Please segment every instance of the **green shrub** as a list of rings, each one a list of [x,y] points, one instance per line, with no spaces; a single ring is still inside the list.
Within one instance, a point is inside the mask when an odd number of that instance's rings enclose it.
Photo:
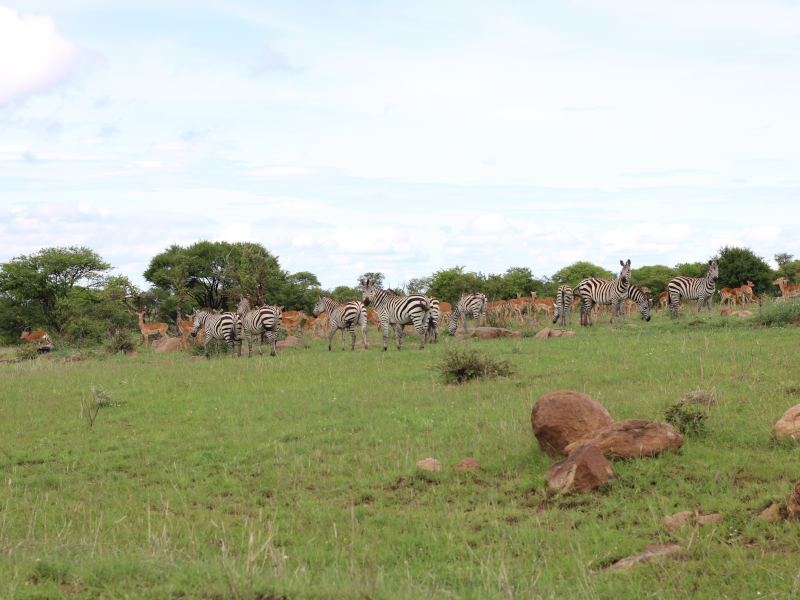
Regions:
[[[446,353],[436,367],[446,383],[461,383],[477,378],[509,376],[513,373],[513,369],[509,361],[497,361],[474,349],[455,349]]]
[[[119,352],[132,351],[134,348],[134,341],[130,331],[126,329],[116,328],[107,332],[107,337],[105,345],[106,350],[111,354],[115,354]]]
[[[15,357],[20,360],[35,360],[38,356],[38,346],[35,344],[26,342],[17,347],[15,353]]]
[[[787,301],[782,302],[765,302],[758,312],[756,319],[757,322],[765,326],[782,326],[796,321],[800,319],[800,301]]]
[[[699,435],[705,432],[705,421],[707,414],[704,408],[696,404],[681,400],[675,403],[664,411],[666,422],[672,425],[683,435]]]

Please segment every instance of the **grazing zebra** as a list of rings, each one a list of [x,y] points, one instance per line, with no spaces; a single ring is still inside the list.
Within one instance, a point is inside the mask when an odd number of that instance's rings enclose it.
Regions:
[[[626,262],[620,261],[622,268],[617,279],[586,278],[582,280],[574,290],[581,297],[581,326],[587,326],[592,325],[591,314],[594,304],[603,305],[612,305],[623,301],[626,297],[630,281],[631,262],[629,258]],[[613,309],[612,311],[610,323],[613,323]]]
[[[649,322],[651,316],[650,312],[651,308],[651,304],[648,296],[644,292],[643,290],[634,284],[630,283],[626,297],[636,303],[639,307],[640,314],[645,321]],[[612,314],[616,314],[622,317],[623,305],[624,300],[621,300],[612,306]]]
[[[216,343],[216,354],[219,358],[219,340],[225,340],[230,348],[232,359],[234,356],[233,351],[234,343],[238,341],[238,356],[241,356],[242,338],[238,335],[239,319],[237,314],[229,312],[217,313],[207,309],[193,311],[193,327],[190,333],[192,337],[196,337],[197,333],[201,328],[205,327],[204,343],[205,357],[209,359],[208,347],[209,341],[213,338]]]
[[[709,317],[711,316],[711,307],[716,282],[719,276],[718,261],[710,260],[708,273],[702,278],[696,278],[684,276],[675,277],[668,283],[670,319],[680,317],[678,308],[681,297],[691,300],[698,299],[697,312],[698,317],[703,303],[707,302]]]
[[[237,314],[241,319],[242,328],[248,347],[248,357],[252,356],[252,338],[257,337],[259,354],[263,356],[262,344],[265,334],[271,345],[271,356],[276,356],[276,346],[279,330],[281,326],[281,315],[282,307],[269,305],[257,307],[251,310],[249,300],[243,297],[237,308]]]
[[[474,292],[471,294],[462,295],[452,313],[449,323],[448,331],[451,336],[454,335],[459,325],[459,321],[463,316],[465,332],[468,330],[468,319],[470,316],[476,320],[478,327],[482,321],[485,325],[488,302],[487,296],[480,292]]]
[[[568,319],[571,327],[572,312],[572,308],[574,297],[574,290],[568,285],[560,285],[557,291],[552,323],[556,323],[560,320],[562,326],[566,325],[566,319]]]
[[[342,303],[327,295],[321,294],[313,309],[312,314],[317,318],[322,312],[327,312],[330,329],[329,334],[329,352],[331,348],[332,339],[336,331],[341,329],[342,341],[342,350],[345,351],[345,331],[349,330],[351,337],[351,351],[355,346],[355,328],[357,324],[360,328],[365,348],[368,348],[366,336],[367,320],[366,310],[362,302],[354,301]]]
[[[430,308],[430,301],[427,296],[419,294],[413,294],[406,296],[398,296],[393,292],[379,288],[372,279],[360,280],[363,287],[363,294],[362,298],[365,305],[373,304],[381,322],[383,337],[384,351],[387,350],[390,325],[394,328],[397,340],[397,349],[401,349],[403,330],[404,325],[412,323],[420,335],[420,349],[424,348]]]
[[[440,303],[438,299],[432,296],[428,296],[430,303],[430,309],[428,317],[426,336],[426,342],[429,335],[430,337],[431,343],[438,343],[438,338],[440,319],[441,315],[440,308]]]

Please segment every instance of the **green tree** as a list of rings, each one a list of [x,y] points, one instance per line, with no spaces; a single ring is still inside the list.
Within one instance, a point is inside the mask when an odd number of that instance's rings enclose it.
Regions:
[[[553,282],[559,285],[567,284],[573,287],[577,285],[582,279],[590,277],[607,278],[611,279],[616,278],[617,274],[591,263],[583,261],[580,261],[563,268],[554,274],[552,278]]]
[[[727,246],[720,249],[718,286],[735,288],[744,284],[749,280],[754,283],[753,289],[756,295],[772,289],[773,273],[770,267],[764,260],[753,253],[751,249]]]
[[[431,276],[431,283],[427,293],[437,298],[441,301],[445,301],[454,305],[463,294],[472,292],[472,290],[480,291],[482,290],[485,279],[481,274],[472,272],[464,273],[464,266],[458,266],[448,269],[443,269],[436,272]]]
[[[785,262],[779,266],[779,268],[772,279],[773,281],[779,277],[784,277],[791,283],[797,283],[800,279],[800,260],[791,261]],[[778,288],[771,284],[771,290],[777,290]]]
[[[657,299],[660,293],[666,291],[669,281],[678,275],[675,269],[661,265],[655,265],[651,266],[645,266],[631,271],[631,281],[640,287],[646,287],[650,288],[652,297]]]
[[[792,260],[793,256],[792,254],[784,253],[778,253],[774,255],[774,259],[780,268],[781,267],[788,263]]]
[[[112,267],[87,247],[48,247],[34,254],[18,256],[0,266],[0,296],[10,305],[16,307],[15,318],[24,320],[26,327],[43,325],[53,332],[59,333],[63,331],[68,313],[66,306],[69,296],[79,287],[90,289],[102,285],[104,273]]]
[[[374,282],[377,286],[382,288],[384,284],[385,278],[384,273],[380,272],[365,272],[358,278],[359,286],[361,283],[361,281],[368,279]]]
[[[345,286],[338,286],[328,294],[340,302],[347,302],[353,300],[361,300],[362,297],[362,293],[360,288]]]
[[[704,277],[708,269],[708,262],[695,262],[693,263],[679,263],[675,266],[675,270],[678,276],[700,278]]]

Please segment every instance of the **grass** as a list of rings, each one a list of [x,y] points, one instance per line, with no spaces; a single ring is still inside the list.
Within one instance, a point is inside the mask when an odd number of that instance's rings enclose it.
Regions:
[[[771,502],[785,499],[799,475],[797,446],[770,441],[770,428],[788,407],[800,402],[796,327],[753,327],[751,322],[720,318],[695,320],[685,311],[679,323],[657,316],[648,324],[636,319],[609,327],[606,317],[572,337],[439,343],[420,351],[412,338],[401,351],[382,352],[373,327],[370,351],[329,352],[325,340],[313,340],[303,349],[280,351],[277,358],[198,360],[183,354],[158,355],[142,349],[137,357],[84,355],[84,361],[61,363],[58,350],[51,359],[0,365],[4,392],[0,401],[0,597],[5,598],[367,598],[644,598],[649,597],[786,598],[800,595],[800,523],[763,524],[753,517]],[[720,405],[710,408],[703,435],[688,438],[681,452],[656,458],[614,462],[615,477],[602,492],[563,498],[547,494],[543,475],[553,461],[540,451],[530,428],[530,409],[540,394],[560,389],[584,391],[602,402],[615,418],[665,419],[663,411],[694,389],[715,390]],[[447,386],[433,368],[455,345],[469,347],[515,368],[512,376]],[[628,573],[605,572],[601,568],[654,542],[682,545],[683,560],[641,566]],[[693,509],[724,514],[723,524],[671,532],[661,526],[663,515]],[[415,462],[431,455],[444,465],[441,474],[417,471]],[[469,455],[483,466],[478,473],[454,473],[451,467]],[[91,428],[81,409],[88,401],[100,406]]]

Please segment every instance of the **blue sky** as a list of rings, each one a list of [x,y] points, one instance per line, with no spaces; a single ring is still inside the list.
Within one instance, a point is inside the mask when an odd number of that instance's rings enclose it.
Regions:
[[[140,285],[149,259],[173,243],[187,245],[201,239],[261,242],[291,271],[314,271],[324,286],[353,285],[364,271],[383,271],[392,285],[456,265],[487,273],[521,265],[544,277],[577,260],[588,260],[613,271],[621,258],[631,258],[634,266],[705,261],[725,245],[749,247],[769,262],[778,251],[800,255],[800,116],[800,2],[739,1],[411,2],[115,2],[111,0],[0,1],[0,261],[55,245],[87,245]]]

